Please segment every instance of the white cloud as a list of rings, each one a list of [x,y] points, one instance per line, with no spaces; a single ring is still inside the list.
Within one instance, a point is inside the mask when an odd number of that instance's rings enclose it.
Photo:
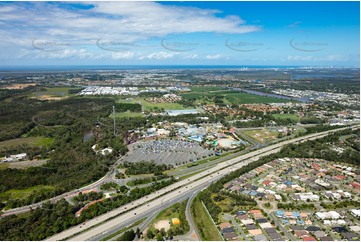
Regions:
[[[208,55],[207,54],[206,59],[214,60],[215,59],[219,59],[223,56],[219,54],[214,54],[216,55]]]
[[[196,54],[189,54],[191,55],[186,55],[182,58],[185,59],[197,59],[198,57],[198,55]]]
[[[135,55],[135,53],[128,51],[126,52],[112,52],[112,58],[117,60],[118,59],[132,59]]]
[[[292,61],[349,61],[350,59],[349,57],[342,55],[336,55],[320,56],[322,57],[316,56],[312,56],[308,55],[310,56],[288,56],[287,60]]]
[[[80,3],[81,4],[93,6],[92,8],[75,11],[69,8],[71,3],[60,4],[55,3],[33,2],[31,3],[13,3],[13,5],[0,6],[1,15],[0,16],[0,24],[6,33],[3,37],[8,37],[12,36],[16,38],[26,39],[43,38],[51,38],[65,40],[70,42],[85,43],[94,43],[98,38],[106,39],[121,40],[124,42],[129,42],[146,39],[152,37],[162,37],[169,34],[182,33],[209,32],[218,33],[245,33],[257,31],[261,28],[255,26],[245,25],[243,20],[236,16],[228,16],[221,18],[214,15],[219,10],[214,10],[186,7],[163,5],[161,3],[147,2],[108,2]]]
[[[175,56],[176,55],[178,54],[174,53],[160,52],[153,52],[155,53],[151,53],[147,55],[142,55],[137,59],[141,60],[146,59],[150,59],[163,60],[171,58]]]
[[[294,28],[299,26],[302,22],[300,21],[298,21],[293,23],[287,26],[290,28]]]

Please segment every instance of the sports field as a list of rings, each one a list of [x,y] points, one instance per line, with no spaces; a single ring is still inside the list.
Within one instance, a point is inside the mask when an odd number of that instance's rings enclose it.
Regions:
[[[265,143],[271,141],[276,140],[278,132],[270,131],[269,129],[263,128],[262,129],[248,130],[241,131],[244,133],[244,134],[257,141],[261,143]]]

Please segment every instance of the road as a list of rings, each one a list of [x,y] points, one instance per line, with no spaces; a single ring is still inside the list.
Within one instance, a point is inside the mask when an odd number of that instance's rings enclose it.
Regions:
[[[292,233],[293,232],[289,232],[280,222],[275,216],[273,213],[269,213],[270,218],[275,222],[276,227],[279,227],[280,230],[284,232],[284,234],[288,239],[292,241],[296,241],[296,239]]]
[[[177,236],[177,239],[182,240],[195,240],[200,241],[201,239],[201,238],[194,223],[191,213],[191,204],[193,200],[198,193],[198,191],[195,191],[188,200],[186,207],[185,214],[187,220],[190,228],[189,232],[184,235],[180,236]]]
[[[223,217],[225,220],[230,221],[231,221],[233,225],[239,233],[240,233],[244,240],[245,240],[249,239],[245,233],[244,233],[243,229],[239,226],[238,222],[234,219],[234,217],[228,214],[224,214]]]
[[[101,185],[104,181],[108,180],[111,175],[111,172],[108,172],[105,176],[93,183],[85,186],[81,188],[59,195],[50,199],[46,200],[40,202],[25,206],[12,209],[2,212],[4,213],[0,216],[2,217],[19,214],[30,211],[31,209],[35,209],[38,207],[42,206],[44,203],[49,202],[56,202],[64,198],[67,198],[75,195],[82,191],[89,190],[93,189]]]
[[[55,235],[47,239],[52,241],[59,240],[63,240],[71,237],[71,240],[91,240],[100,234],[107,233],[116,225],[123,224],[128,225],[133,223],[152,211],[159,209],[159,206],[164,207],[164,204],[175,203],[185,198],[185,194],[191,194],[197,192],[201,188],[205,187],[229,173],[230,171],[238,169],[251,163],[263,156],[278,152],[284,145],[320,138],[332,132],[347,128],[338,129],[312,134],[275,144],[232,159],[226,162],[220,163],[209,169],[199,173],[184,180],[175,183],[149,195],[141,198],[129,204],[120,207],[98,217],[90,220],[82,227],[76,226]]]

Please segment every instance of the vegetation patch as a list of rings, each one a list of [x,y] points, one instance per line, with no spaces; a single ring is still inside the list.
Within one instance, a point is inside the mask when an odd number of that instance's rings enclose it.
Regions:
[[[169,177],[165,175],[161,175],[159,176],[153,177],[141,178],[132,180],[127,183],[128,186],[135,186],[143,184],[146,184],[157,181],[158,181]]]
[[[151,162],[142,161],[133,163],[129,162],[124,162],[124,167],[126,167],[127,168],[125,172],[125,174],[130,175],[146,174],[150,174],[154,173],[156,175],[162,175],[162,172],[168,170],[172,168],[172,166],[171,165],[161,164],[156,164],[155,162]]]
[[[194,222],[197,229],[198,230],[202,240],[205,241],[223,241],[223,239],[220,235],[210,216],[209,216],[202,203],[198,195],[193,201],[191,207],[191,211]]]
[[[113,182],[107,182],[109,183],[105,183],[100,186],[100,189],[103,190],[107,191],[112,190],[114,190],[120,187],[117,183]]]

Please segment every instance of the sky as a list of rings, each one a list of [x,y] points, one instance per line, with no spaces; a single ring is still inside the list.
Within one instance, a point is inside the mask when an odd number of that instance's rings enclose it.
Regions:
[[[360,66],[360,2],[181,2],[136,2],[0,2],[0,66],[24,66],[99,65],[229,65],[336,66]]]

